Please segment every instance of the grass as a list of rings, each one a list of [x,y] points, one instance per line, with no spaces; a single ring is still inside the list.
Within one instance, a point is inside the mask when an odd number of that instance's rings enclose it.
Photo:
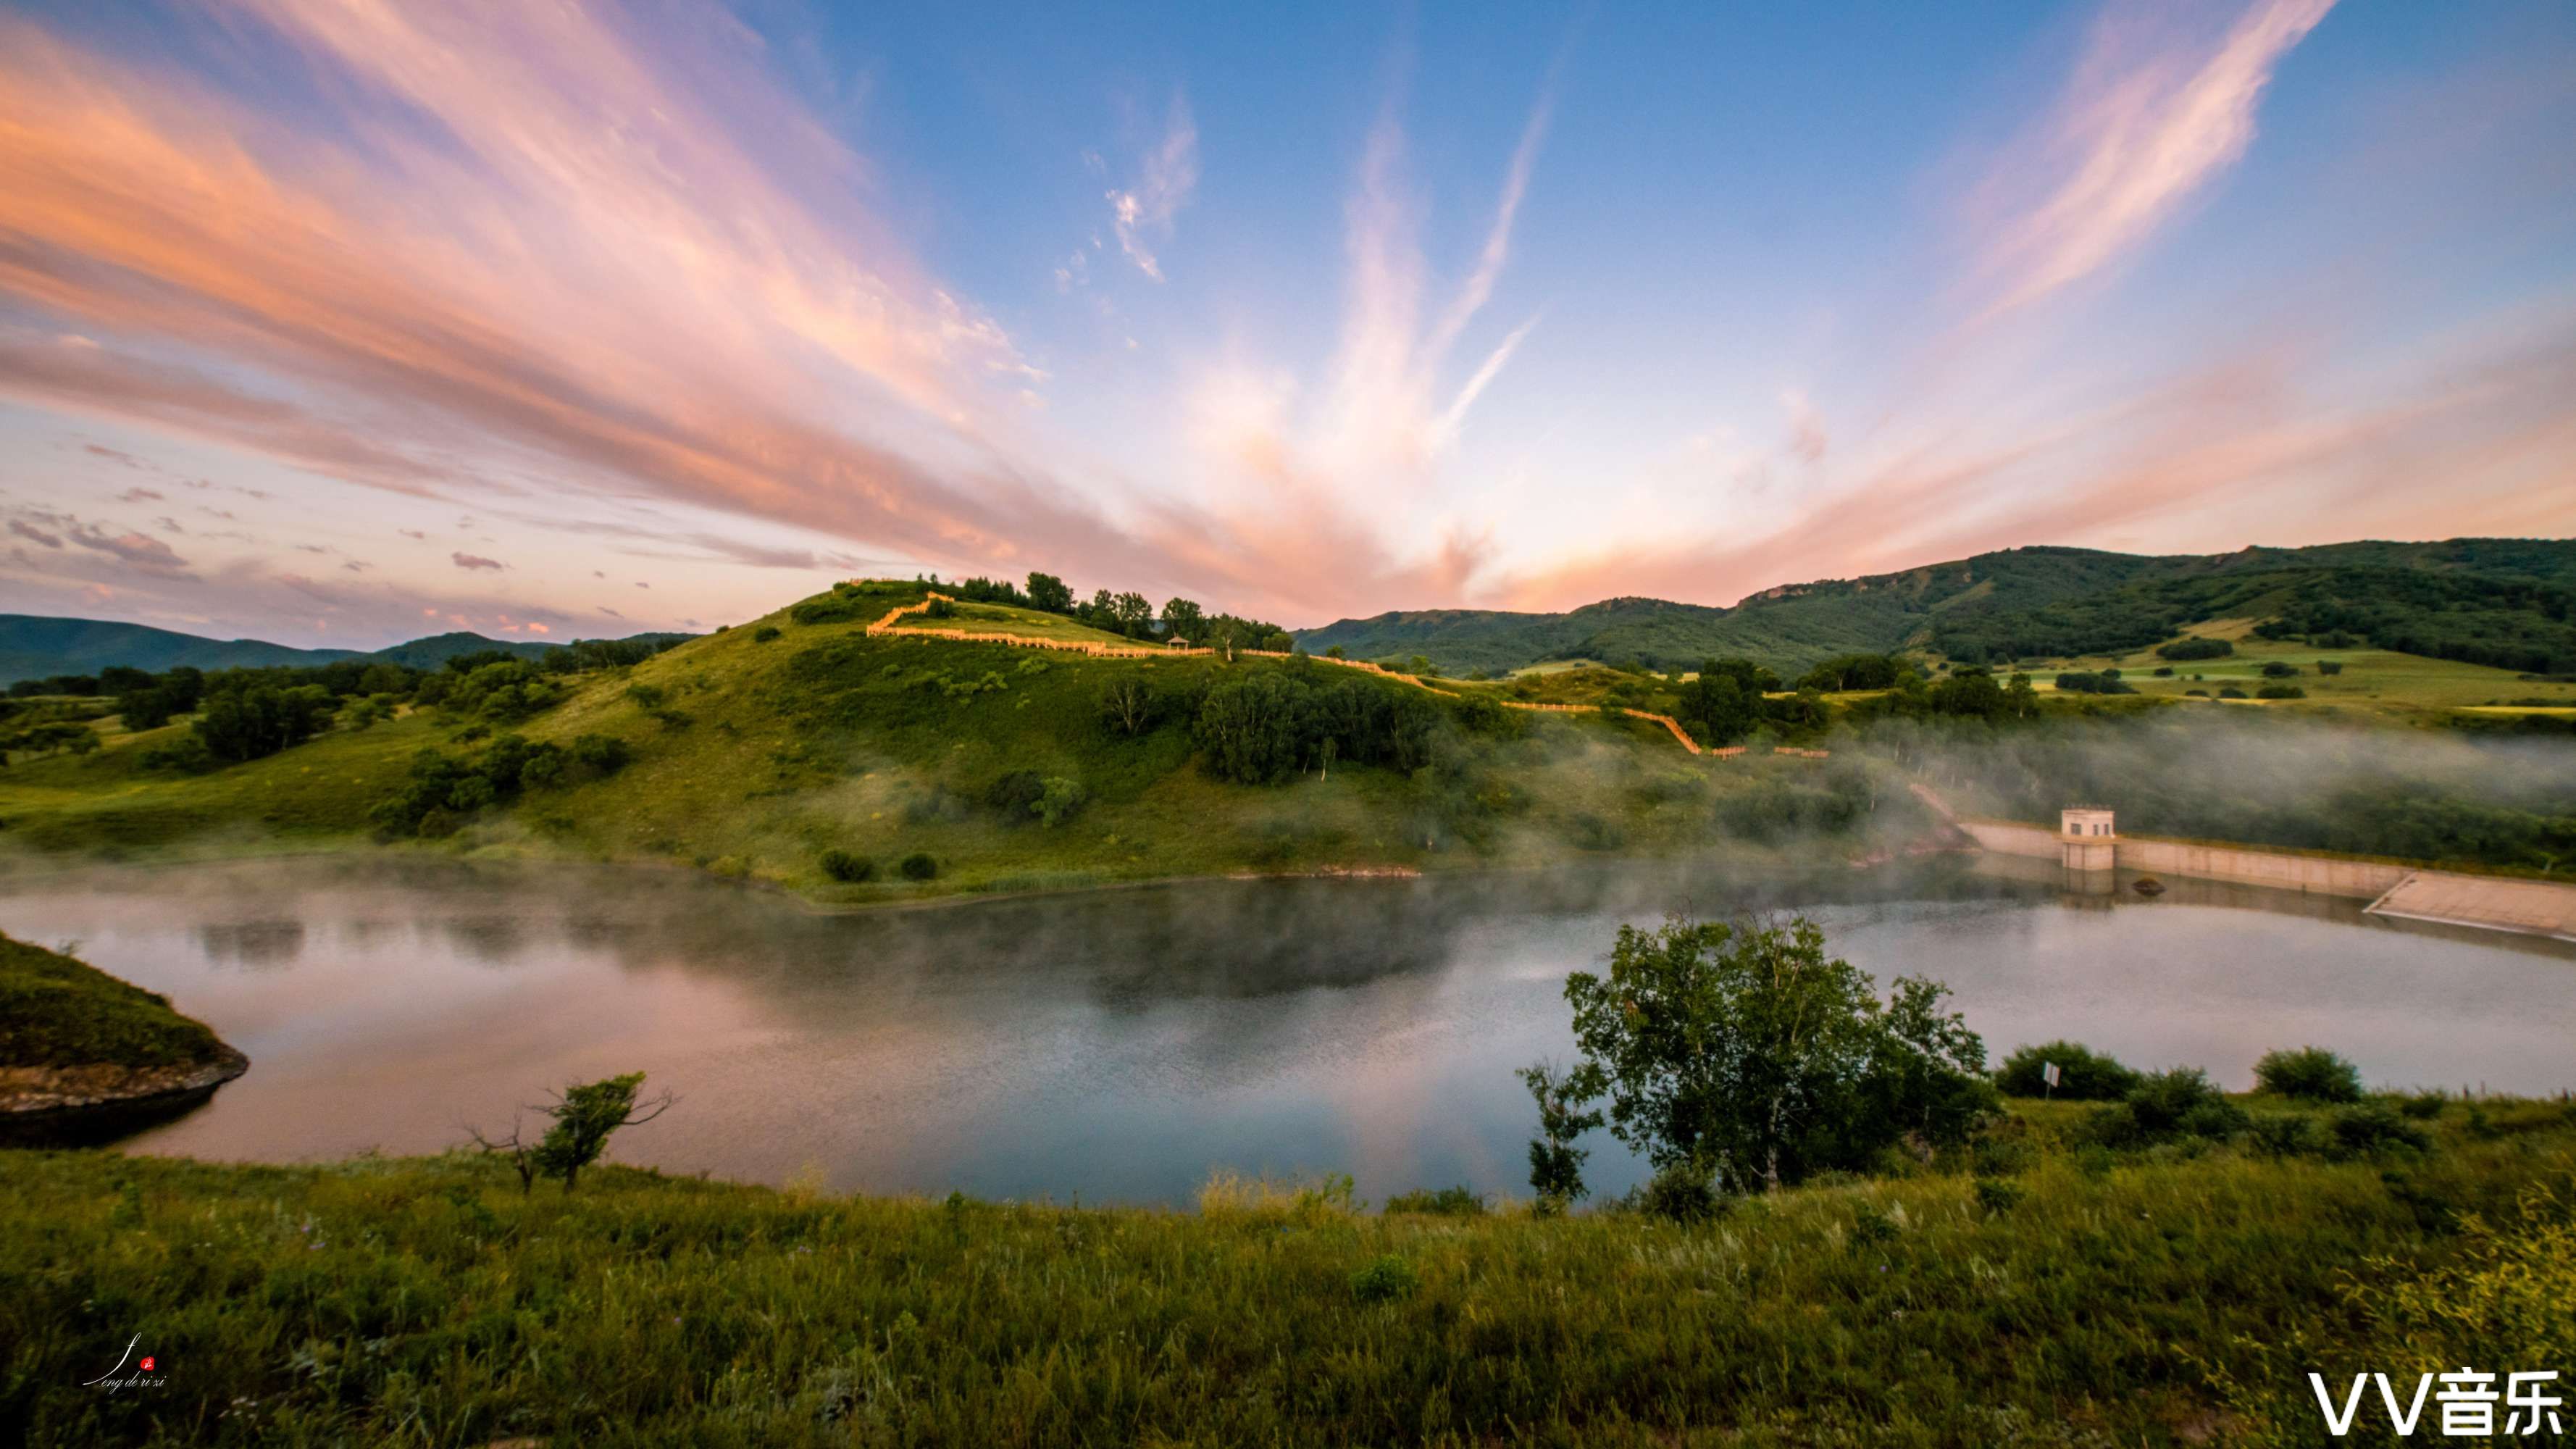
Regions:
[[[2192,689],[2205,690],[2214,699],[2220,688],[2232,685],[2249,694],[2269,680],[2260,673],[2263,663],[2285,663],[2300,669],[2296,677],[2280,681],[2301,687],[2308,697],[2289,701],[2223,701],[2227,705],[2298,711],[2329,708],[2408,722],[2435,722],[2452,711],[2492,713],[2555,713],[2576,709],[2576,685],[2522,679],[2513,671],[2370,648],[2320,649],[2299,641],[2273,641],[2252,636],[2250,619],[2232,619],[2191,626],[2189,634],[2232,640],[2237,653],[2217,659],[2176,662],[2156,658],[2151,648],[2122,656],[2101,656],[2054,662],[2030,669],[2035,687],[2051,691],[2055,672],[2119,667],[2124,681],[2149,698],[2184,699]],[[2320,675],[2315,665],[2324,660],[2340,661],[2344,667],[2338,675]],[[2536,707],[2507,704],[2526,699],[2550,699],[2551,705]],[[2171,665],[2174,675],[2156,678],[2152,670]]]
[[[165,997],[134,986],[64,954],[0,935],[0,1067],[59,1067],[98,1064],[143,1067],[190,1064],[212,1060],[221,1045],[209,1028],[173,1010]]]
[[[2465,1351],[2462,1324],[2390,1325],[2373,1303],[2449,1283],[2563,1223],[2576,1136],[2562,1102],[2444,1105],[2429,1155],[2339,1162],[2226,1148],[2113,1155],[2068,1145],[2075,1112],[2030,1107],[1984,1162],[1792,1191],[1688,1228],[1624,1213],[1369,1214],[1341,1184],[1218,1184],[1204,1213],[827,1196],[607,1169],[524,1197],[499,1163],[464,1157],[261,1168],[90,1153],[10,1153],[0,1174],[0,1439],[53,1443],[1087,1444],[2164,1445],[2233,1437],[2276,1413],[2313,1434],[2302,1371],[2400,1337],[2428,1365]],[[111,1395],[89,1387],[139,1333],[163,1386]]]
[[[947,630],[976,634],[1018,635],[1125,648],[1151,648],[1150,643],[1095,629],[1062,615],[1011,606],[971,602],[955,602],[953,617],[934,619],[921,614],[904,615],[894,626],[898,630],[928,631]]]

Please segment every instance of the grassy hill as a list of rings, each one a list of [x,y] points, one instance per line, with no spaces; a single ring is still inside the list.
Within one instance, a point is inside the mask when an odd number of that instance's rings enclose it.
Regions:
[[[18,761],[0,775],[0,839],[43,850],[163,855],[365,846],[376,830],[375,806],[405,790],[422,750],[468,765],[489,759],[500,734],[564,746],[589,735],[624,741],[632,761],[614,773],[536,786],[395,847],[665,861],[778,883],[831,901],[868,902],[963,890],[1022,890],[1204,874],[1542,863],[1576,851],[1693,852],[1738,838],[1732,821],[1768,812],[1821,827],[1855,855],[1924,823],[1910,796],[1880,784],[1857,762],[1689,756],[1659,725],[1623,718],[1513,712],[1310,659],[1116,658],[922,637],[931,628],[1085,631],[1060,617],[979,604],[870,638],[865,626],[922,591],[900,587],[854,599],[828,593],[613,672],[573,676],[563,702],[515,723],[415,708],[365,729],[340,728],[269,757],[192,773],[146,763],[187,727],[106,736],[104,749]],[[1317,692],[1314,705],[1419,712],[1411,757],[1311,765],[1276,785],[1238,784],[1208,769],[1194,723],[1209,691],[1242,684]],[[1595,697],[1620,676],[1579,671],[1551,678],[1547,699]],[[1051,826],[1032,808],[1048,781],[1071,782],[1081,802]],[[1142,701],[1134,726],[1110,719],[1104,700],[1121,689]],[[935,864],[930,879],[906,877],[902,862],[918,854]]]
[[[2085,1142],[2084,1105],[2023,1103],[1972,1152],[1738,1202],[1695,1224],[1619,1210],[1548,1217],[1455,1196],[1373,1213],[1328,1182],[1293,1191],[1215,1184],[1197,1212],[829,1196],[604,1168],[524,1196],[499,1160],[458,1157],[260,1168],[94,1153],[0,1153],[0,1333],[14,1351],[0,1394],[0,1437],[24,1443],[1412,1444],[2099,1446],[2323,1442],[2303,1374],[2387,1365],[2392,1378],[2464,1363],[2499,1371],[2567,1361],[2576,1128],[2563,1102],[2450,1102],[2424,1122],[2427,1146],[2275,1153],[2286,1131],[2120,1152]],[[85,1387],[128,1351],[154,1356],[156,1386],[115,1393]],[[2258,1123],[2309,1117],[2308,1141],[2337,1141],[2331,1113],[2249,1097]]]
[[[2304,624],[2364,633],[2386,647],[2542,672],[2533,661],[2576,659],[2576,636],[2566,637],[2565,598],[2576,581],[2576,541],[2468,539],[2431,543],[2360,542],[2291,550],[2250,548],[2223,555],[2140,556],[2052,546],[2014,549],[1867,578],[1779,586],[1725,609],[1634,598],[1609,600],[1559,615],[1449,609],[1386,614],[1301,632],[1298,641],[1316,652],[1338,645],[1355,658],[1426,656],[1448,672],[1502,671],[1557,659],[1590,658],[1686,669],[1711,656],[1749,656],[1792,674],[1832,654],[1926,648],[1971,660],[2123,652],[2170,636],[2183,625],[2262,606],[2266,613],[2288,611]]]

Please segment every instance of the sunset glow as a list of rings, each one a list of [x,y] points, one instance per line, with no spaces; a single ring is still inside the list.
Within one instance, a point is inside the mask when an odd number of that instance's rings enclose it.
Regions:
[[[1192,596],[1299,627],[1401,607],[1561,608],[1624,593],[1725,605],[1756,589],[2044,542],[2147,552],[2576,530],[2576,13],[2560,3],[2426,8],[2303,0],[2102,7],[2047,16],[1941,8],[1601,11],[1349,7],[1249,22],[1196,7],[949,19],[771,6],[212,0],[163,6],[17,5],[0,25],[0,609],[360,648],[450,628],[558,640],[746,619],[850,574],[1059,572],[1075,585]]]

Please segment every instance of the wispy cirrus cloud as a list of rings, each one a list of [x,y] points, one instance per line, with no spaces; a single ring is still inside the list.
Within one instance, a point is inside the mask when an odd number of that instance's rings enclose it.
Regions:
[[[2090,48],[2053,109],[2005,155],[1975,200],[1983,239],[1978,276],[1992,291],[1985,315],[2014,311],[2098,272],[2141,244],[2210,180],[2242,157],[2255,136],[2257,103],[2283,57],[2326,17],[2336,0],[2256,0],[2214,42],[2172,30],[2173,11],[2123,7],[2108,11],[2097,21]]]
[[[1171,237],[1177,214],[1188,201],[1199,180],[1198,137],[1196,125],[1185,95],[1175,92],[1160,139],[1145,156],[1138,180],[1130,187],[1110,190],[1106,197],[1111,207],[1113,229],[1123,254],[1146,276],[1158,282],[1165,278],[1154,248]]]

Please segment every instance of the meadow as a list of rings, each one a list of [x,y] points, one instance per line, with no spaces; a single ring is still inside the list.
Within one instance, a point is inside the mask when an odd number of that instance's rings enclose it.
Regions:
[[[1703,1222],[1600,1209],[1553,1216],[1457,1194],[1422,1194],[1373,1212],[1341,1184],[1211,1183],[1198,1212],[832,1196],[605,1169],[525,1194],[498,1160],[460,1156],[262,1168],[81,1152],[0,1156],[0,1436],[24,1443],[1421,1444],[2082,1446],[2316,1442],[2305,1371],[2562,1364],[2567,1356],[2568,1225],[2576,1194],[2576,1123],[2566,1102],[2452,1101],[2430,1122],[2431,1149],[2334,1160],[2201,1144],[2118,1152],[2081,1144],[2081,1104],[2025,1104],[1969,1153],[1737,1202]],[[91,1387],[135,1337],[158,1385],[112,1393]],[[2248,1098],[2258,1120],[2310,1109]]]

